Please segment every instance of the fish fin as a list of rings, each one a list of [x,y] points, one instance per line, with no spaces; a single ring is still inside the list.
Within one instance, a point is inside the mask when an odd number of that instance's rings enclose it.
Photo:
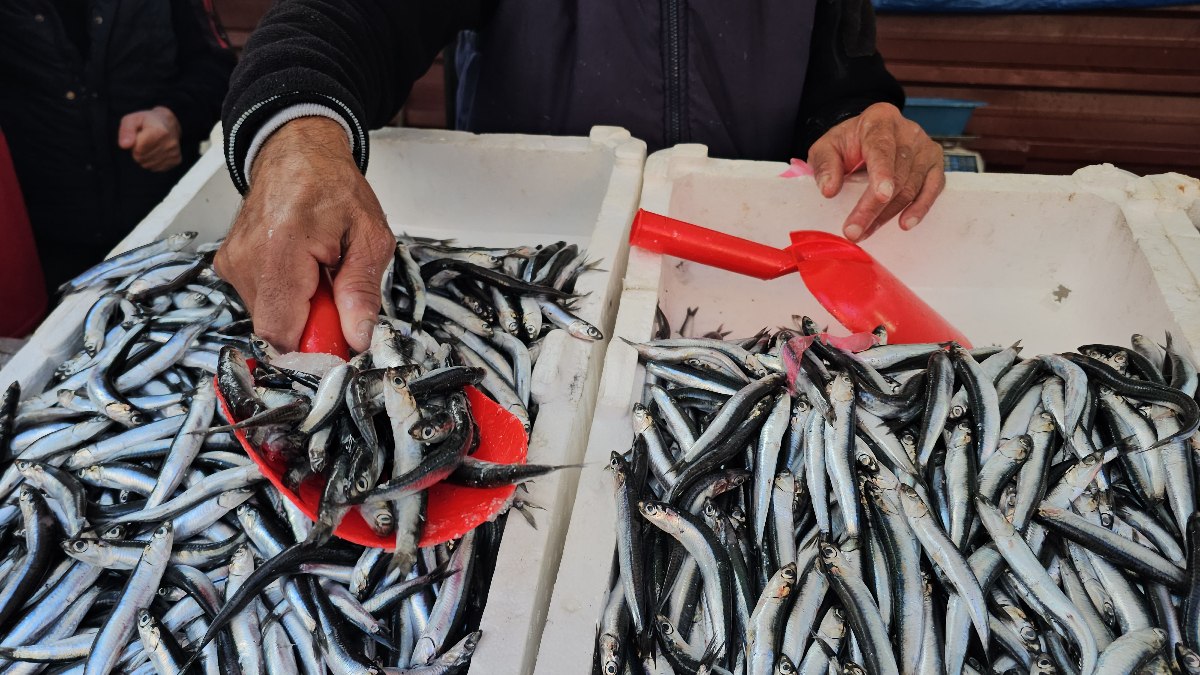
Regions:
[[[390,651],[394,652],[398,651],[396,645],[389,639],[383,635],[375,633],[368,633],[368,636],[374,641]]]

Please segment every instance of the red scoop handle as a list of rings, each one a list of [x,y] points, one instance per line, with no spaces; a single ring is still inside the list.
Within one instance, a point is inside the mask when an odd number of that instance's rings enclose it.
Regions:
[[[639,209],[631,226],[630,243],[643,249],[762,279],[775,279],[794,270],[795,264],[791,255],[786,251],[661,215]]]
[[[345,360],[349,359],[350,353],[349,345],[342,332],[340,318],[334,299],[331,284],[326,270],[322,269],[319,274],[318,286],[310,301],[309,315],[300,340],[299,351],[307,353],[325,353],[337,356]]]

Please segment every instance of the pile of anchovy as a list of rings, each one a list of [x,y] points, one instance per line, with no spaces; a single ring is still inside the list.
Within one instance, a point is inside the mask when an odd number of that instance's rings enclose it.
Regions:
[[[15,382],[0,402],[0,544],[0,665],[6,673],[64,672],[223,673],[449,673],[464,671],[474,651],[505,517],[483,524],[454,542],[420,549],[426,488],[442,480],[478,487],[517,484],[555,468],[490,464],[470,457],[479,436],[462,388],[475,384],[529,427],[537,416],[528,387],[542,337],[557,327],[591,340],[601,334],[567,309],[577,276],[590,267],[575,246],[488,250],[402,236],[385,282],[385,310],[366,353],[306,373],[253,334],[245,306],[210,267],[215,246],[194,246],[195,234],[185,232],[115,256],[69,282],[63,292],[91,291],[99,295],[82,324],[82,351],[62,363],[44,392],[24,398]],[[318,475],[326,480],[316,524],[268,483],[243,451],[233,430],[239,429],[286,468],[285,479],[295,484]],[[377,534],[395,537],[395,552],[353,545],[332,535],[343,515],[357,509]],[[227,402],[232,419],[224,419],[218,396]]]
[[[637,348],[648,377],[643,400],[633,407],[634,447],[611,455],[617,510],[616,571],[599,623],[594,673],[894,674],[1021,673],[1099,674],[1200,672],[1200,515],[1196,511],[1196,466],[1200,459],[1197,370],[1167,337],[1166,348],[1135,334],[1131,348],[1097,343],[1073,352],[1021,359],[1018,346],[969,350],[955,344],[887,344],[884,330],[862,351],[822,336],[807,318],[796,327],[741,340],[672,337],[668,328]]]

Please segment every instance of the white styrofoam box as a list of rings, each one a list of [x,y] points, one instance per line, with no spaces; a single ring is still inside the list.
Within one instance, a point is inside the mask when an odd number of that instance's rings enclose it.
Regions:
[[[389,129],[373,134],[369,178],[395,232],[455,239],[465,245],[494,246],[548,244],[562,239],[588,249],[590,258],[600,260],[602,270],[583,274],[575,289],[582,294],[576,313],[611,334],[627,252],[628,229],[640,192],[646,145],[619,128],[595,127],[588,137],[548,137],[513,135],[474,135],[460,132]],[[531,483],[526,501],[540,507],[536,531],[517,515],[508,520],[482,625],[483,634],[471,673],[501,674],[528,672],[532,667],[579,473],[568,469]],[[530,463],[577,464],[584,450],[606,340],[589,344],[557,331],[547,336],[533,374],[533,396],[540,410],[529,444]],[[126,250],[180,231],[196,230],[202,243],[223,237],[241,202],[226,173],[219,143],[215,144],[169,194],[113,252]],[[84,294],[70,297],[47,318],[28,344],[0,374],[0,382],[21,381],[27,393],[44,387],[55,367],[81,347],[81,324],[95,296]]]
[[[1200,345],[1200,287],[1184,259],[1187,236],[1180,223],[1164,217],[1164,202],[1153,183],[1109,166],[1096,166],[1069,176],[949,174],[947,187],[923,223],[908,233],[890,223],[865,243],[865,248],[976,344],[1023,342],[1028,353],[1069,350],[1087,342],[1126,344],[1134,331],[1160,338],[1168,328],[1187,345]],[[644,375],[633,349],[616,338],[644,341],[650,337],[657,304],[676,330],[688,307],[699,307],[695,328],[704,332],[722,325],[736,336],[747,336],[760,328],[792,325],[793,314],[808,314],[838,332],[838,325],[813,299],[796,274],[767,282],[636,249],[631,250],[614,337],[608,350],[589,444],[535,673],[541,675],[580,671],[592,658],[597,622],[611,579],[615,534],[612,478],[603,470],[612,451],[626,451],[632,442],[631,403],[640,399]],[[784,164],[710,159],[704,146],[687,145],[656,153],[647,160],[641,204],[644,209],[771,245],[786,246],[789,230],[812,229],[836,232],[866,186],[863,178],[854,176],[837,198],[823,199],[811,178],[780,179]]]

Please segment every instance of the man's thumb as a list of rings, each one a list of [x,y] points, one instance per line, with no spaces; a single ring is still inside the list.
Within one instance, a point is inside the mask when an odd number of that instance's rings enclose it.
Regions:
[[[369,347],[371,335],[378,316],[381,304],[380,284],[384,266],[390,259],[390,252],[382,259],[371,250],[375,248],[370,242],[352,238],[344,256],[342,263],[333,280],[333,294],[340,316],[343,334],[353,349],[361,352]]]
[[[118,146],[123,149],[131,149],[135,144],[137,135],[141,128],[143,123],[143,113],[135,112],[124,116],[120,123],[118,134]]]

